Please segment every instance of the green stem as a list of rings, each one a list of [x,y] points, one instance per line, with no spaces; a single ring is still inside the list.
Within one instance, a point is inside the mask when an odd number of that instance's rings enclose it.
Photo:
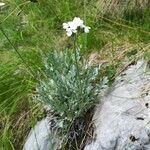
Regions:
[[[76,47],[77,41],[77,36],[75,34],[73,38],[74,46],[74,52],[75,62],[77,75],[77,79],[80,81],[79,67],[78,64],[77,51],[77,45]]]
[[[32,76],[36,78],[36,77],[33,70],[30,68],[22,56],[18,50],[13,44],[6,34],[1,25],[0,24],[0,29],[3,34],[9,43],[15,51],[16,52],[18,56],[22,61],[26,67],[27,69],[28,67],[28,69],[32,75]]]

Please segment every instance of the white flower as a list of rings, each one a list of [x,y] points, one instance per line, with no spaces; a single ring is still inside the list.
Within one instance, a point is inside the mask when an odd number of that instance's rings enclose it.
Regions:
[[[69,27],[73,30],[76,30],[78,26],[77,25],[76,23],[72,22],[68,22]]]
[[[84,27],[84,32],[86,33],[90,33],[89,32],[91,28],[87,26]]]
[[[66,31],[67,32],[67,36],[69,36],[69,38],[72,34],[77,33],[78,29],[81,28],[83,29],[85,33],[89,33],[89,32],[91,28],[87,26],[84,25],[83,22],[84,24],[83,20],[82,20],[78,17],[76,17],[72,20],[74,21],[70,21],[66,23],[63,23],[63,27]]]
[[[69,27],[68,23],[63,23],[63,28],[66,29]]]
[[[83,28],[85,33],[89,33],[89,32],[91,28],[89,26],[85,26],[84,24],[81,26],[82,30]]]
[[[80,17],[76,17],[73,19],[73,23],[76,24],[77,27],[79,27],[83,25],[84,21],[79,18]]]
[[[72,34],[72,32],[67,32],[67,36],[70,37]]]
[[[70,37],[72,34],[72,30],[69,28],[66,29],[67,35],[68,36]]]
[[[67,27],[66,32],[72,32],[71,28],[68,28]]]
[[[68,36],[70,37],[73,33],[77,33],[77,25],[76,24],[72,22],[67,22],[69,23],[63,23],[63,28],[66,29],[67,35]]]
[[[0,6],[4,6],[5,4],[6,3],[0,2]]]

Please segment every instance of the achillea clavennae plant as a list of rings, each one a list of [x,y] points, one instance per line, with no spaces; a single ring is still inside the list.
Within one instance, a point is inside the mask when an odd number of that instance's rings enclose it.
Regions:
[[[98,95],[100,90],[102,86],[102,81],[96,82],[97,81],[100,69],[100,65],[94,66],[89,65],[88,61],[84,59],[84,58],[80,56],[80,50],[76,42],[73,49],[67,49],[63,51],[56,51],[51,52],[46,56],[44,57],[45,73],[45,78],[41,80],[39,85],[37,87],[37,98],[48,106],[49,106],[52,111],[59,114],[59,118],[61,123],[61,128],[65,128],[66,122],[71,122],[77,117],[78,117],[98,102]],[[74,18],[72,22],[62,24],[64,29],[65,28],[68,33],[66,34],[70,36],[78,32],[80,32],[80,28],[84,28],[85,32],[91,28],[85,26],[80,18]]]

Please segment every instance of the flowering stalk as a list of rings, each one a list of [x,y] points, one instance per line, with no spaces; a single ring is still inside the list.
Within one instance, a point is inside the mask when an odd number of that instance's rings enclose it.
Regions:
[[[77,51],[77,45],[76,47],[77,41],[77,36],[75,35],[73,37],[73,41],[74,47],[73,47],[75,60],[76,65],[75,63],[76,67],[77,75],[77,80],[78,78],[80,82],[79,66],[78,65]]]
[[[27,64],[25,60],[22,56],[18,50],[13,44],[3,29],[0,23],[0,30],[9,43],[15,51],[16,52],[18,56],[22,61],[26,67],[26,69],[27,67],[33,77],[36,79],[37,78],[34,72],[31,67]]]
[[[67,32],[67,36],[70,37],[72,36],[74,45],[73,50],[74,48],[75,63],[76,63],[75,66],[76,64],[77,77],[79,80],[80,81],[79,67],[78,65],[77,50],[77,33],[80,31],[87,33],[89,33],[90,29],[90,27],[85,25],[83,20],[82,20],[78,17],[76,17],[72,20],[74,21],[70,21],[66,23],[63,23],[63,27],[66,31]]]

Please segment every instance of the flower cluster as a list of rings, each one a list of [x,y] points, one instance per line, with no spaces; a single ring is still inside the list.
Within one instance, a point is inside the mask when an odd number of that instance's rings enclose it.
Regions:
[[[89,33],[90,29],[90,27],[89,27],[85,25],[84,26],[84,21],[79,18],[80,17],[76,17],[72,20],[74,21],[70,21],[66,23],[63,23],[63,27],[66,31],[67,32],[67,36],[71,37],[70,36],[74,33],[77,33],[77,31],[80,27],[81,30],[82,28],[85,33]]]

